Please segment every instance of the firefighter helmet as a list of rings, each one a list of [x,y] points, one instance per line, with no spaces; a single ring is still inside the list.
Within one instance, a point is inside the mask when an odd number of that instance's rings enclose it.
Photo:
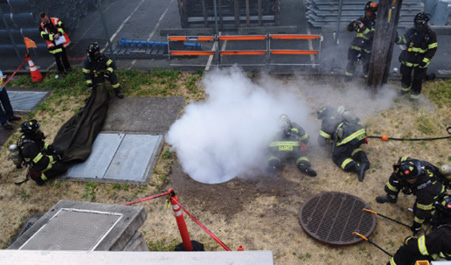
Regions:
[[[429,16],[425,13],[424,13],[421,12],[417,14],[414,19],[414,25],[417,26],[422,25],[426,25],[429,20]]]
[[[24,133],[25,134],[34,133],[40,128],[40,124],[34,119],[27,121],[22,123],[20,127],[21,127],[20,132]]]
[[[317,119],[323,120],[328,114],[330,107],[323,107],[317,111]]]
[[[93,43],[89,44],[88,49],[89,50],[87,50],[90,55],[93,55],[96,51],[100,51],[100,50],[99,46],[97,42],[91,42]]]
[[[398,163],[393,166],[395,174],[400,178],[403,179],[413,179],[421,175],[423,171],[423,163],[419,160],[411,159],[413,160],[409,160]]]
[[[436,225],[444,224],[449,223],[451,224],[451,195],[445,194],[444,194],[438,198],[434,203],[436,211],[433,217],[433,224]]]
[[[291,124],[291,122],[287,115],[285,114],[281,114],[279,117],[279,121],[280,127],[284,130],[289,129]]]
[[[377,3],[372,1],[368,1],[365,5],[365,6],[364,10],[367,11],[371,11],[376,12],[378,7]]]

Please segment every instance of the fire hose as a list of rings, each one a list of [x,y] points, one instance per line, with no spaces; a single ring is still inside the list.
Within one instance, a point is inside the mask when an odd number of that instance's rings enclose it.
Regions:
[[[426,138],[399,138],[389,137],[385,134],[381,136],[366,136],[369,138],[379,138],[383,141],[393,140],[402,141],[429,141],[433,140],[450,139],[451,137],[451,136],[438,137]],[[450,133],[451,135],[451,126],[448,126],[446,129],[449,135]]]

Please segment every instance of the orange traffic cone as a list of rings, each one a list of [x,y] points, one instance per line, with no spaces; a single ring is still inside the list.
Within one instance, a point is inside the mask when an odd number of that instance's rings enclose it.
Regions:
[[[30,58],[28,54],[26,54],[26,55],[28,62],[32,79],[33,82],[37,82],[42,80],[43,78],[42,74],[40,72],[34,64],[32,60]]]

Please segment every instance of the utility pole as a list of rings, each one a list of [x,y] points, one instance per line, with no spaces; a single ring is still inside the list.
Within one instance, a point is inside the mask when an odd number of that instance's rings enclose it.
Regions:
[[[375,95],[382,85],[387,83],[393,51],[397,28],[402,2],[402,0],[379,0],[378,9],[376,19],[376,25],[375,34],[373,40],[373,45],[371,54],[369,72],[367,81],[367,85]]]

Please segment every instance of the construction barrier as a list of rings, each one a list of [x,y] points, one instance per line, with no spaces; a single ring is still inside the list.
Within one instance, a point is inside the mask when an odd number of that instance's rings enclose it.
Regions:
[[[256,66],[285,65],[290,65],[294,66],[299,65],[315,67],[319,66],[319,57],[322,39],[321,35],[289,34],[267,34],[263,35],[249,35],[211,36],[168,36],[168,43],[175,41],[191,42],[214,42],[210,51],[200,51],[168,50],[169,61],[172,56],[214,56],[216,65],[220,66],[229,65],[223,61],[222,57],[227,56],[262,56],[262,62],[252,64]],[[287,56],[310,55],[310,61],[307,63],[281,63],[279,57]],[[229,41],[234,42],[250,43],[251,49],[247,50],[239,49],[225,50],[224,48]],[[308,49],[281,49],[278,47],[282,41],[283,46],[293,46],[293,41],[308,41]],[[312,43],[313,39],[318,42],[314,50]],[[256,46],[260,46],[260,49],[255,49]],[[191,66],[203,66],[201,65],[188,65]]]
[[[183,250],[178,246],[175,250],[192,251],[198,251],[203,250],[203,245],[200,243],[195,241],[191,241],[190,238],[183,215],[183,211],[197,224],[219,244],[227,251],[231,251],[231,249],[227,246],[215,235],[210,231],[202,224],[195,218],[185,209],[181,206],[175,193],[173,189],[169,189],[168,192],[163,193],[132,201],[121,204],[124,205],[130,205],[149,200],[169,195],[168,200],[172,206],[180,234],[182,238]],[[245,250],[240,244],[238,251]]]

